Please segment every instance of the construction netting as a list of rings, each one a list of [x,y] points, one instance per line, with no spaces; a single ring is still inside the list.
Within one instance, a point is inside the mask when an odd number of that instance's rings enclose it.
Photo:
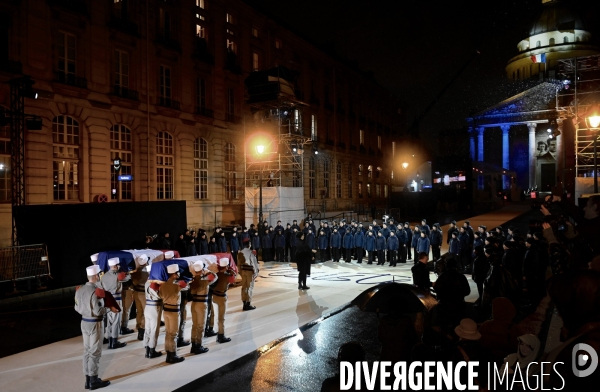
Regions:
[[[270,225],[275,226],[279,219],[284,226],[296,219],[299,223],[304,217],[304,187],[263,187],[262,192],[262,201],[263,219],[268,221]],[[260,206],[259,188],[247,187],[245,190],[245,223],[247,227],[252,223],[258,223]]]

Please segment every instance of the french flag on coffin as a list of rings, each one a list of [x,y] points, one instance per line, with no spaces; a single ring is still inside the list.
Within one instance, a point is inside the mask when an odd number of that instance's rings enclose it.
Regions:
[[[530,57],[533,63],[546,63],[546,54],[538,54]]]

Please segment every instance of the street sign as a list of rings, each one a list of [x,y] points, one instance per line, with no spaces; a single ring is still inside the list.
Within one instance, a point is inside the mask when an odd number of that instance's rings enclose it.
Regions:
[[[118,175],[118,181],[132,181],[133,179],[132,175]]]

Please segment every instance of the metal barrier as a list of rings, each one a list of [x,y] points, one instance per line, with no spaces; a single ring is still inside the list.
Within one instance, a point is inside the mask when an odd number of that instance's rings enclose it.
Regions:
[[[44,244],[29,245],[9,247],[0,249],[0,283],[10,281],[16,286],[16,282],[21,280],[36,279],[45,276],[50,277],[50,265],[48,257],[47,246]]]

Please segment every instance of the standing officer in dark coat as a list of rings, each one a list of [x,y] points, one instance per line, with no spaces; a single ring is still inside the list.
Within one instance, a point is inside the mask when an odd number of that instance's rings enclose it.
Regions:
[[[465,302],[464,298],[469,295],[471,291],[467,278],[461,273],[457,272],[457,261],[453,258],[446,259],[446,270],[439,276],[434,285],[438,300],[438,308],[442,327],[448,327],[453,328],[460,323],[465,314]]]
[[[390,236],[387,241],[387,248],[390,261],[390,266],[391,266],[395,267],[397,263],[397,254],[399,245],[399,241],[394,231],[390,231]]]
[[[319,257],[321,262],[326,262],[327,258],[327,256],[328,242],[329,242],[327,234],[325,232],[324,228],[322,228],[319,233],[319,235],[317,239],[318,248],[319,252]]]
[[[364,256],[365,245],[365,237],[364,233],[362,229],[362,224],[359,224],[353,237],[355,250],[356,260],[357,258],[357,263],[362,263],[362,260]]]
[[[413,234],[410,228],[409,222],[405,222],[404,225],[404,229],[406,233],[407,238],[406,245],[407,259],[405,260],[411,260],[412,258],[412,253],[411,248],[412,250],[412,244]]]
[[[340,250],[342,242],[342,238],[339,232],[338,233],[338,228],[334,226],[333,231],[330,238],[330,245],[332,253],[332,258],[333,262],[339,262],[340,258]]]
[[[406,263],[407,257],[407,243],[408,239],[407,234],[401,222],[397,227],[396,235],[398,238],[399,243],[398,252],[398,261],[401,263]]]
[[[430,235],[430,242],[432,253],[433,260],[435,261],[440,260],[441,248],[443,241],[443,235],[439,223],[435,223],[432,228]]]
[[[272,253],[272,249],[273,247],[271,238],[268,229],[265,229],[263,234],[261,237],[261,245],[263,261],[265,262],[272,261],[273,259]]]
[[[306,290],[310,288],[306,286],[306,280],[310,273],[314,250],[313,250],[306,244],[305,239],[304,233],[297,233],[296,236],[297,240],[296,253],[295,257],[299,274],[298,275],[298,290]]]
[[[420,231],[425,233],[425,237],[429,237],[431,230],[430,226],[426,224],[426,219],[422,219],[420,227]]]
[[[346,264],[351,262],[351,258],[352,250],[355,246],[354,241],[354,237],[351,231],[347,229],[342,240],[343,242],[343,247],[345,251],[345,260]]]
[[[424,290],[429,291],[432,285],[429,276],[429,269],[427,265],[429,258],[428,254],[424,252],[418,253],[418,260],[415,264],[411,269],[412,274],[413,278],[413,284],[418,287]]]
[[[285,237],[282,230],[278,229],[276,235],[274,239],[274,246],[277,255],[276,260],[280,262],[284,262]]]
[[[287,223],[286,228],[284,232],[285,241],[285,245],[284,260],[289,262],[290,258],[290,251],[291,247],[290,242],[290,238],[293,232],[293,228],[292,230],[290,223]]]
[[[455,232],[457,237],[458,237],[459,230],[458,229],[456,225],[456,221],[454,220],[450,223],[447,235],[447,244],[449,244],[452,237],[452,233]]]

